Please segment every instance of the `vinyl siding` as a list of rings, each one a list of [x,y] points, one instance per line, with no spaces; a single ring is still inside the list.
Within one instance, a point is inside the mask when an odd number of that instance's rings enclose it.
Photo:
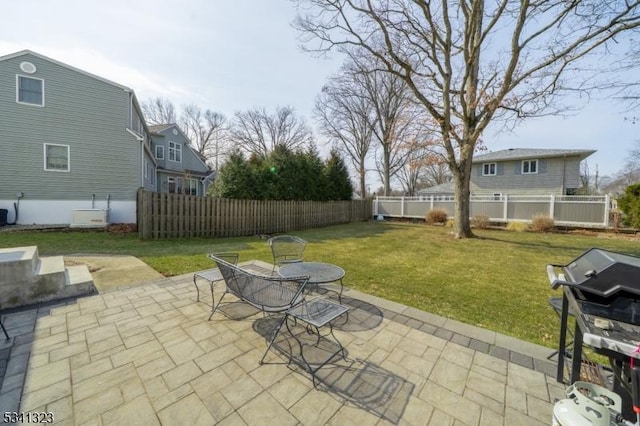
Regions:
[[[100,199],[110,195],[112,200],[135,200],[136,192],[142,181],[140,142],[125,130],[129,122],[130,94],[118,87],[29,54],[0,62],[0,189],[0,198],[14,198],[17,191],[24,192],[26,199],[90,199],[93,193]],[[44,80],[45,102],[44,107],[25,105],[16,102],[16,74],[31,76]],[[68,145],[70,149],[70,172],[44,171],[44,143]],[[18,66],[24,61],[32,62],[38,70],[32,75],[24,74]]]
[[[521,174],[521,160],[497,162],[498,175],[494,176],[482,176],[482,163],[473,164],[471,182],[471,194],[476,195],[490,195],[495,193],[525,195],[536,195],[545,194],[564,195],[564,191],[568,188],[576,188],[580,187],[579,169],[580,161],[579,157],[569,157],[565,158],[538,158],[538,174]]]
[[[156,146],[164,146],[164,160],[156,160],[159,168],[164,169],[158,173],[158,192],[168,192],[168,177],[179,178],[186,178],[186,169],[196,173],[189,177],[197,179],[199,183],[198,188],[198,195],[204,195],[201,180],[205,175],[209,174],[209,170],[192,150],[189,146],[189,140],[184,137],[180,131],[177,135],[172,134],[174,127],[170,127],[157,134],[152,135],[152,149],[155,156]],[[169,160],[169,142],[173,142],[182,145],[182,161],[178,162]]]

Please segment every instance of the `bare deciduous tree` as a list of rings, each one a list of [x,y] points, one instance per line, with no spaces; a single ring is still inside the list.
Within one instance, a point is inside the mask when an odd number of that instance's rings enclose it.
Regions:
[[[439,152],[439,147],[436,141],[434,141],[429,133],[423,131],[421,140],[416,138],[405,144],[404,149],[408,151],[407,159],[404,165],[400,170],[398,174],[398,178],[402,185],[406,195],[415,196],[417,191],[422,188],[450,181],[450,175],[446,166],[445,158]]]
[[[373,135],[374,108],[371,99],[362,95],[362,90],[355,82],[352,74],[345,71],[344,66],[342,71],[331,77],[316,100],[315,109],[315,115],[320,130],[340,152],[342,152],[353,167],[359,179],[359,190],[362,199],[366,197],[366,161],[369,156]]]
[[[158,97],[150,99],[142,103],[141,107],[147,123],[152,125],[167,124],[177,124],[189,139],[193,148],[206,159],[212,162],[217,171],[220,160],[226,153],[226,118],[223,114],[209,110],[205,110],[194,104],[183,106],[179,119],[176,115],[176,109],[170,100]]]
[[[455,233],[458,238],[473,237],[470,225],[470,182],[472,159],[477,142],[488,125],[498,118],[507,120],[559,112],[565,109],[561,95],[578,91],[586,93],[603,84],[604,72],[619,63],[610,57],[622,51],[615,43],[620,43],[628,33],[640,25],[640,1],[571,0],[565,1],[496,0],[491,2],[454,0],[427,1],[423,0],[295,0],[303,14],[294,23],[303,36],[307,49],[320,52],[335,48],[350,53],[365,51],[379,62],[384,70],[403,79],[420,104],[436,123],[454,181],[456,197],[455,217]]]
[[[361,55],[356,55],[350,67],[349,71],[355,79],[356,85],[363,96],[367,97],[373,106],[373,120],[371,124],[374,139],[377,143],[376,150],[376,166],[384,188],[384,195],[391,195],[391,180],[402,168],[406,162],[410,151],[405,149],[414,136],[415,128],[413,124],[418,117],[417,111],[414,107],[413,100],[405,82],[396,75],[380,70],[380,66],[375,58],[369,58],[365,52]]]
[[[157,97],[144,101],[141,105],[142,112],[148,124],[154,125],[176,123],[177,118],[174,106],[172,102],[165,98]]]
[[[223,114],[209,110],[203,110],[196,105],[191,104],[184,107],[180,119],[179,123],[190,139],[193,146],[198,152],[206,158],[212,161],[216,171],[219,167],[220,158],[225,150],[224,143],[224,137],[226,129],[226,118]]]
[[[297,116],[293,107],[277,107],[274,114],[268,113],[265,108],[257,108],[236,112],[231,125],[229,137],[231,142],[248,153],[263,157],[267,156],[276,146],[280,145],[292,150],[301,149],[311,146],[313,142],[313,135],[303,118]]]

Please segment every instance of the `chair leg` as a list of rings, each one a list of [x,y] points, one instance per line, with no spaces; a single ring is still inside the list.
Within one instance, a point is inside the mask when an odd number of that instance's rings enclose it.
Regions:
[[[196,301],[199,302],[199,288],[196,281],[196,275],[194,275],[193,278],[194,286],[196,287],[197,293],[197,297]]]
[[[5,328],[3,323],[2,322],[0,317],[0,327],[1,327],[4,334],[6,338],[6,340],[9,340],[10,338]]]
[[[273,334],[265,351],[260,361],[259,362],[260,365],[264,364],[264,360],[268,352],[276,338],[280,330],[284,324],[287,319],[288,315],[286,313],[283,318],[279,323],[274,329]]]
[[[220,298],[217,304],[214,307],[213,292],[212,290],[212,310],[210,315],[208,319],[208,322],[212,318],[219,305],[220,305],[224,297],[227,293],[227,291],[224,292]]]

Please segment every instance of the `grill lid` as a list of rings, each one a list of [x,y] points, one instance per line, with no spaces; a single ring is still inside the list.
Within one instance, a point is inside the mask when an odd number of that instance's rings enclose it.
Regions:
[[[640,297],[640,258],[596,248],[591,248],[563,268],[566,284],[578,286],[580,290],[592,293],[602,297],[609,297],[619,292],[623,292]]]

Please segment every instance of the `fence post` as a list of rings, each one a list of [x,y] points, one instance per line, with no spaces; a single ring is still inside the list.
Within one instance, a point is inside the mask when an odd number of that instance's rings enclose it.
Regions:
[[[433,210],[434,208],[434,195],[430,195],[430,210]]]
[[[378,213],[378,197],[376,194],[376,198],[375,198],[373,203],[374,205],[374,212],[373,217],[377,217]]]
[[[404,210],[405,202],[405,198],[406,197],[402,196],[400,201],[401,203],[401,217],[404,217]]]
[[[508,222],[508,194],[504,194],[503,197],[504,201],[503,206],[503,218],[505,222]]]
[[[550,195],[550,200],[549,215],[551,219],[556,219],[554,218],[555,210],[555,195],[553,194]]]
[[[604,228],[609,227],[610,206],[610,196],[607,194],[604,201],[605,202],[603,226],[606,227]]]

